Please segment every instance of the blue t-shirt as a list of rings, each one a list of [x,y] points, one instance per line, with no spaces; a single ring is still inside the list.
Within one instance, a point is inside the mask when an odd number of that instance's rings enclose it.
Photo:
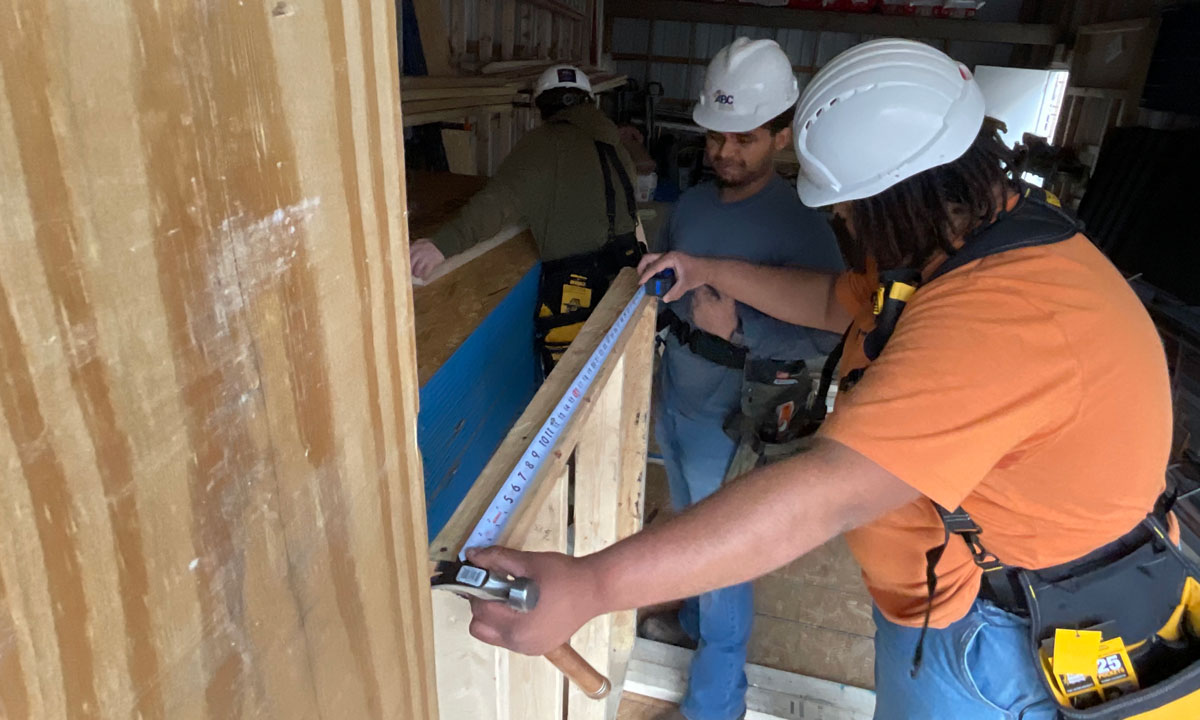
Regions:
[[[656,251],[674,250],[697,256],[736,258],[761,265],[802,267],[829,272],[842,271],[844,264],[831,227],[822,214],[801,204],[793,187],[776,175],[763,190],[741,201],[722,204],[716,184],[707,183],[694,187],[682,196],[659,236]],[[669,334],[661,367],[660,400],[685,415],[710,417],[723,421],[739,404],[741,371],[717,365],[693,353]],[[753,357],[787,360],[814,358],[829,352],[837,344],[838,334],[785,323],[740,302],[736,304],[743,343]],[[668,306],[683,320],[691,323],[691,292]]]

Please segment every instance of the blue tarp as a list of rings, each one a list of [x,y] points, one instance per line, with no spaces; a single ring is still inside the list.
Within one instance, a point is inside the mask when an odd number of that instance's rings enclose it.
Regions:
[[[427,518],[430,539],[437,535],[454,512],[506,434],[533,397],[541,381],[534,346],[533,321],[540,265],[533,267],[420,390],[420,411],[418,417],[418,441],[424,463]]]

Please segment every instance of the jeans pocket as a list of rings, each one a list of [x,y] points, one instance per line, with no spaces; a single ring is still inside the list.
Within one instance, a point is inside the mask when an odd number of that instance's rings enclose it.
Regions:
[[[982,617],[976,617],[961,635],[959,658],[964,681],[968,689],[982,702],[1002,717],[1014,717],[1010,710],[1013,699],[1011,689],[1013,669],[1010,664],[1013,658],[1005,651],[1008,645],[1003,636],[1004,629],[991,627]]]

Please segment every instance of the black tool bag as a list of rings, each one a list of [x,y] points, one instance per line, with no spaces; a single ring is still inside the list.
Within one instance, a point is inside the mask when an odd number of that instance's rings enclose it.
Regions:
[[[1065,720],[1115,720],[1134,717],[1144,720],[1193,720],[1200,717],[1200,569],[1169,539],[1166,519],[1173,497],[1165,494],[1152,513],[1132,530],[1111,543],[1073,561],[1036,571],[1002,564],[983,547],[980,528],[962,508],[950,511],[937,507],[946,528],[947,542],[953,534],[964,539],[984,573],[979,596],[1030,621],[1029,661],[1036,664],[1045,687],[1057,703],[1059,716]],[[1095,657],[1096,675],[1057,675],[1054,671],[1055,638],[1058,631],[1100,631],[1103,644]],[[927,554],[930,598],[936,587],[935,565],[945,548],[945,544]],[[914,658],[914,673],[920,663],[920,645]],[[1120,651],[1102,649],[1115,645]]]
[[[596,251],[542,263],[535,326],[535,333],[541,357],[544,374],[548,375],[575,338],[619,271],[625,267],[636,267],[646,250],[634,233],[616,234],[616,197],[612,175],[616,175],[622,186],[627,209],[635,225],[637,224],[636,205],[632,183],[613,145],[599,141],[595,141],[605,187],[606,212],[608,220],[608,239],[605,245]]]

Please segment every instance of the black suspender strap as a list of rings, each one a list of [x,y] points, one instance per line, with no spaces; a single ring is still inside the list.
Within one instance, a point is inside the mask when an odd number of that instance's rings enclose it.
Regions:
[[[967,237],[963,246],[939,266],[925,281],[927,283],[973,261],[1015,249],[1052,244],[1068,239],[1081,232],[1081,226],[1077,221],[1061,209],[1029,197],[1021,196],[1013,210],[1001,212],[994,223],[983,227]]]
[[[632,183],[620,160],[614,145],[596,139],[595,144],[600,162],[605,192],[606,212],[608,220],[610,237],[616,237],[616,194],[611,175],[615,173],[623,189],[626,202],[626,208],[635,224],[637,220],[635,195]]]
[[[919,670],[923,656],[923,642],[929,626],[933,602],[938,582],[936,568],[948,545],[952,535],[960,536],[965,541],[973,556],[975,563],[983,569],[985,574],[984,584],[988,584],[987,574],[996,571],[1002,571],[1006,568],[982,544],[980,540],[982,530],[965,510],[959,507],[952,511],[946,509],[936,503],[932,503],[942,522],[944,530],[944,538],[941,544],[926,551],[926,575],[927,601],[921,630],[914,653],[911,675],[915,678]]]
[[[658,317],[657,330],[668,329],[684,347],[703,358],[718,365],[739,370],[745,365],[748,352],[746,348],[690,325],[669,308],[663,308]]]

